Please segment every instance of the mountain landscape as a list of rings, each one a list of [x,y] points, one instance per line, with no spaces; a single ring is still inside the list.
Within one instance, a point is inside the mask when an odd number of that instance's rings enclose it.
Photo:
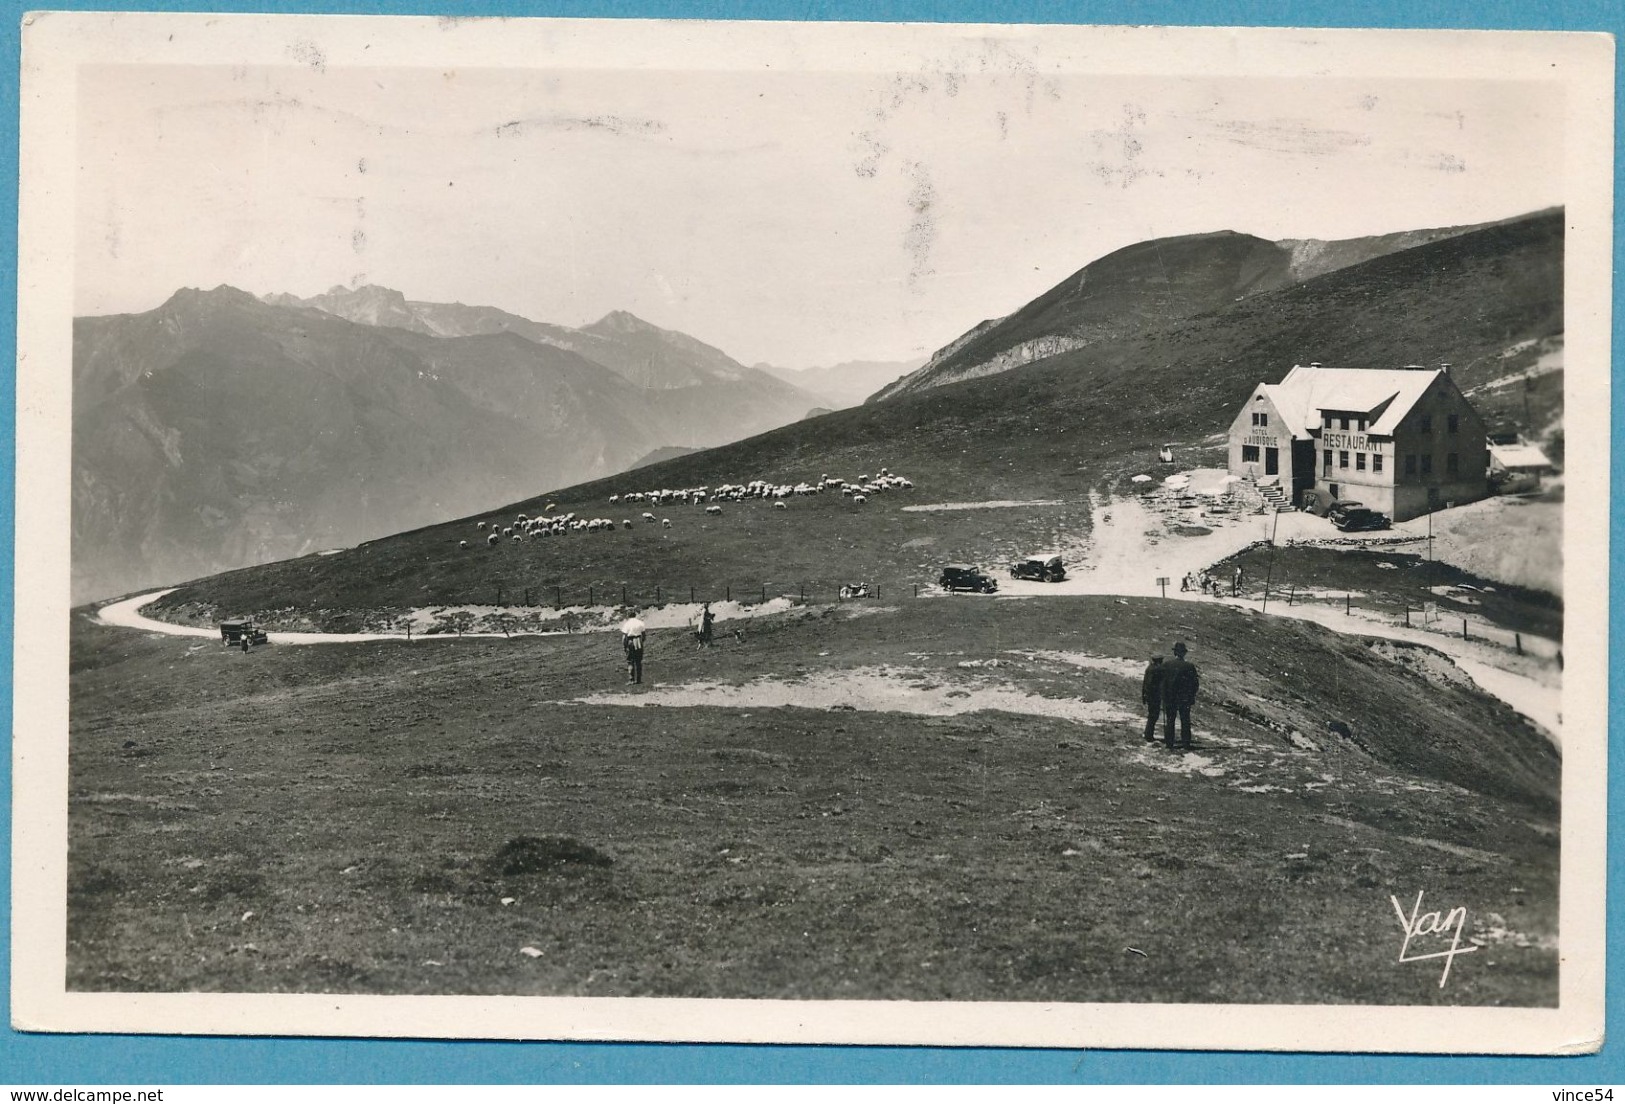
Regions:
[[[243,568],[72,617],[68,978],[73,989],[1555,1007],[1560,984],[1561,598],[1437,558],[1421,530],[1350,540],[1310,513],[1187,503],[1158,476],[1224,466],[1224,431],[1255,384],[1310,360],[1362,366],[1447,362],[1493,426],[1541,436],[1561,431],[1564,219],[1549,213],[1440,238],[1290,280],[1270,243],[1224,234],[1167,243],[1178,293],[1124,284],[1088,346],[792,423],[703,451],[640,450],[651,463],[573,485],[545,480],[538,450],[524,495],[458,512],[475,491],[449,487],[439,520],[351,547]],[[142,331],[87,319],[81,340],[122,355],[85,358],[85,388],[117,412],[104,428],[139,463],[165,463],[223,415],[218,399],[177,420],[205,373],[220,373],[236,406],[275,414],[287,379],[316,392],[324,408],[275,468],[226,467],[219,488],[313,476],[302,463],[346,433],[427,481],[472,443],[507,457],[530,426],[502,417],[538,375],[570,400],[543,439],[592,414],[633,433],[644,388],[570,350],[512,333],[436,336],[217,292],[184,293]],[[1473,903],[1461,935],[1476,950],[1451,973],[1396,967],[1391,893]],[[1187,640],[1203,675],[1189,749],[1145,740],[1140,692],[1147,651]],[[1558,500],[1493,499],[1440,514],[1481,544],[1545,541],[1528,516],[1562,506]],[[1160,588],[1168,556],[1242,582],[1220,597]],[[1041,548],[1066,548],[1070,579],[1017,581],[1003,564]],[[996,595],[943,593],[936,574],[952,561],[986,565],[1000,584]],[[648,683],[631,684],[616,625],[646,617]],[[335,503],[363,507],[383,486],[328,467]],[[221,647],[220,619],[252,615],[272,646]],[[611,523],[542,538],[526,521],[563,516]],[[868,495],[793,492],[829,476],[874,486]],[[690,629],[705,601],[720,620],[713,640]],[[422,442],[420,416],[451,426],[443,442]],[[1262,549],[1272,522],[1307,539]],[[596,331],[660,340],[620,317]],[[254,434],[251,415],[214,432]],[[1202,925],[1233,937],[1191,941]],[[668,400],[718,383],[662,390]]]
[[[139,314],[75,319],[74,339],[73,594],[77,600],[357,542],[524,496],[540,485],[566,483],[622,470],[659,448],[715,445],[799,419],[826,400],[736,362],[710,346],[618,311],[583,331],[537,323],[490,308],[410,302],[389,288],[337,289],[308,301],[277,294],[263,300],[224,286],[209,292],[185,288],[157,309]]]
[[[1243,299],[1310,280],[1370,260],[1496,225],[1491,224],[1402,232],[1340,241],[1298,240],[1271,241],[1229,231],[1161,239],[1135,244],[1096,260],[1011,314],[982,322],[933,354],[923,366],[874,393],[875,401],[979,376],[991,375],[1057,355],[1132,336],[1226,307]]]
[[[535,513],[548,504],[589,517],[613,513],[608,496],[652,488],[676,488],[761,479],[791,484],[832,474],[849,479],[887,467],[910,477],[937,501],[1036,501],[1054,504],[1041,511],[1006,511],[993,524],[985,513],[910,513],[896,496],[875,498],[860,518],[825,497],[788,510],[749,514],[747,539],[719,543],[692,530],[663,537],[653,549],[644,538],[528,545],[498,561],[458,549],[483,514],[472,509],[449,521],[338,554],[267,565],[198,582],[164,600],[245,612],[294,604],[308,609],[376,608],[414,601],[459,602],[490,592],[492,579],[579,588],[722,587],[731,582],[790,581],[828,589],[861,576],[898,589],[932,581],[939,563],[1005,558],[1089,532],[1091,494],[1150,468],[1162,443],[1180,443],[1183,455],[1223,464],[1220,435],[1259,380],[1278,381],[1294,363],[1364,366],[1448,362],[1493,429],[1561,431],[1562,369],[1534,376],[1535,389],[1481,389],[1560,349],[1563,326],[1563,217],[1543,213],[1405,249],[1250,296],[1167,325],[1146,326],[1009,371],[924,389],[788,425],[743,440],[574,486],[548,485],[512,502],[508,511]],[[1218,235],[1207,240],[1212,253],[1238,271],[1237,257],[1258,247]],[[1187,241],[1189,263],[1207,264]]]

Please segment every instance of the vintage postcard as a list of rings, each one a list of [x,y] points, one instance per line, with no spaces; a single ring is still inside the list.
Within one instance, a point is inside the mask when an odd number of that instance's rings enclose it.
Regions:
[[[1556,1054],[1597,1049],[1603,1028],[1606,629],[1613,40],[1584,34],[45,13],[25,17],[21,103],[13,1016],[18,1029],[52,1031]]]

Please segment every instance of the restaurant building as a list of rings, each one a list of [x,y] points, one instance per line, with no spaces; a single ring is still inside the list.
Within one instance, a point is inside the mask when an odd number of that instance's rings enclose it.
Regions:
[[[1278,485],[1294,505],[1303,505],[1307,491],[1324,500],[1355,500],[1400,522],[1435,509],[1481,499],[1487,494],[1488,455],[1485,424],[1453,380],[1446,365],[1440,368],[1370,369],[1326,368],[1318,364],[1294,367],[1279,384],[1259,384],[1233,422],[1229,435],[1229,472],[1267,487]]]

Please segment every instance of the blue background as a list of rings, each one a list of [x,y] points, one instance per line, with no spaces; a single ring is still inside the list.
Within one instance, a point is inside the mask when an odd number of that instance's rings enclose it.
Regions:
[[[1317,1083],[1412,1082],[1596,1085],[1625,1081],[1624,1044],[1613,1042],[1596,1055],[1565,1058],[1449,1058],[1051,1050],[510,1043],[26,1035],[6,1029],[0,1045],[0,1084],[50,1085],[213,1083],[838,1082],[999,1083]],[[428,14],[837,20],[1523,29],[1619,32],[1625,21],[1621,0],[1534,3],[1529,0],[1459,0],[1423,3],[1337,0],[1115,0],[1096,2],[933,0],[890,2],[599,0],[562,0],[544,5],[494,2],[439,4],[369,0],[299,4],[300,11],[364,14]],[[5,0],[0,21],[4,68],[0,180],[6,180],[3,255],[15,259],[19,28],[25,4]],[[10,715],[13,566],[9,556],[0,565],[0,706]],[[262,2],[133,4],[104,2],[58,6],[88,10],[165,10],[265,11],[282,5]],[[1625,529],[1616,511],[1611,517],[1610,654],[1625,654],[1620,627],[1620,548]],[[1620,875],[1625,868],[1620,821],[1609,818],[1609,932],[1620,932]],[[14,455],[9,448],[0,457],[0,522],[14,533]],[[0,983],[10,1020],[10,895],[0,908]],[[14,442],[14,377],[1,367],[0,434]],[[8,310],[0,323],[0,365],[15,364],[15,321]],[[1621,954],[1610,958],[1606,994],[1611,1015],[1620,1006]],[[10,817],[0,827],[0,880],[10,885]],[[1618,309],[1620,242],[1616,232],[1614,345],[1617,350],[1625,313]],[[1612,454],[1613,486],[1625,485],[1625,449]],[[10,808],[10,755],[0,758],[0,785]],[[1614,717],[1617,698],[1610,694],[1610,753],[1619,762]],[[1620,771],[1609,782],[1609,809],[1619,809]],[[16,283],[13,259],[1,302],[14,302]],[[1620,392],[1615,386],[1614,448],[1619,449]],[[1620,116],[1616,106],[1616,195]]]

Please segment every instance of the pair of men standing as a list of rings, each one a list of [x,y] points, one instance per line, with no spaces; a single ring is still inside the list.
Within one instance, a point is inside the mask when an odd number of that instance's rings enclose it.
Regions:
[[[1172,649],[1174,658],[1166,661],[1161,655],[1153,655],[1144,676],[1142,686],[1142,701],[1148,710],[1144,734],[1146,740],[1154,740],[1158,715],[1166,715],[1165,744],[1170,749],[1182,749],[1191,747],[1190,710],[1196,699],[1199,683],[1197,667],[1185,659],[1187,648],[1183,642],[1176,642]],[[1179,735],[1176,740],[1176,718],[1179,725]]]

